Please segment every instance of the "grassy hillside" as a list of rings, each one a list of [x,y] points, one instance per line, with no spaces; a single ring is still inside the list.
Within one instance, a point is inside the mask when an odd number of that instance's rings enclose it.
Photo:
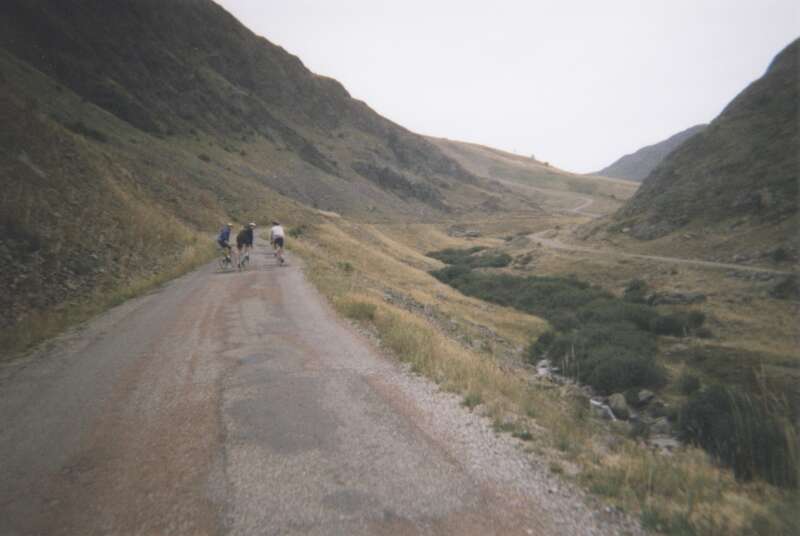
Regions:
[[[684,142],[696,134],[703,131],[707,125],[703,124],[693,126],[662,141],[642,148],[633,153],[624,156],[605,168],[595,173],[597,175],[620,178],[641,182],[657,167],[665,157]]]
[[[798,67],[800,40],[796,40],[779,53],[763,76],[742,91],[704,131],[688,140],[672,153],[650,174],[636,194],[615,216],[611,231],[626,232],[639,239],[649,240],[672,236],[678,232],[697,237],[708,250],[726,242],[732,242],[719,249],[747,258],[768,255],[780,249],[779,257],[796,260],[798,251],[798,186],[800,175],[798,152],[800,145]],[[762,238],[738,244],[742,251],[735,250],[737,240],[749,236]]]
[[[225,220],[263,222],[276,215],[285,220],[310,220],[318,209],[338,211],[352,218],[384,221],[407,217],[421,220],[510,209],[537,210],[535,203],[523,196],[509,196],[506,187],[471,174],[428,141],[375,114],[366,104],[352,99],[338,82],[310,73],[297,58],[252,33],[212,1],[98,1],[14,0],[0,4],[0,177],[5,193],[0,199],[0,307],[0,333],[6,352],[48,335],[77,318],[203,260],[213,253],[212,235]]]
[[[219,139],[230,152],[239,152],[247,145],[282,164],[283,174],[261,177],[261,181],[297,199],[323,208],[374,217],[405,215],[430,216],[475,205],[496,198],[497,187],[469,173],[426,140],[377,115],[364,103],[353,99],[337,81],[310,73],[298,58],[254,34],[210,0],[167,2],[144,0],[109,3],[96,0],[66,3],[55,0],[12,0],[0,6],[0,46],[92,104],[152,136],[168,139],[201,141],[208,137]]]
[[[428,138],[446,154],[458,162],[471,173],[488,178],[510,189],[518,195],[533,195],[537,202],[548,208],[560,210],[570,210],[588,200],[593,201],[588,212],[606,214],[620,207],[623,201],[629,199],[638,185],[629,181],[611,178],[579,175],[562,170],[543,162],[480,145],[444,139]]]

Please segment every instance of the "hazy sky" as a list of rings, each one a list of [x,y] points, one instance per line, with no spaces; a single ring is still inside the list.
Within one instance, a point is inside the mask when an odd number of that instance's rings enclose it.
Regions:
[[[663,139],[694,124],[711,121],[736,94],[764,72],[771,59],[789,42],[800,36],[800,3],[796,0],[564,0],[554,1],[494,0],[216,0],[252,30],[296,55],[314,72],[338,79],[354,97],[363,100],[379,113],[418,133],[475,142],[539,158],[573,171],[588,172],[602,168],[624,154]]]

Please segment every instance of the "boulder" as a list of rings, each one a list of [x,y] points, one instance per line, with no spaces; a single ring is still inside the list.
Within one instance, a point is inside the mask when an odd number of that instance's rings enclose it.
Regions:
[[[624,395],[620,393],[615,393],[610,396],[608,400],[608,405],[616,417],[622,419],[626,419],[630,416],[630,412]]]
[[[638,394],[638,403],[641,405],[645,405],[652,401],[655,396],[653,392],[647,389],[641,389]]]

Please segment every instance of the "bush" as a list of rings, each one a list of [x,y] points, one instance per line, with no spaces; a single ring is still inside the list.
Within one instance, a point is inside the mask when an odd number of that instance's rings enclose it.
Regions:
[[[700,327],[694,330],[694,335],[699,338],[706,339],[712,338],[713,337],[713,333],[709,328],[705,327]]]
[[[470,268],[463,265],[458,265],[454,266],[449,266],[431,273],[435,278],[442,282],[458,288],[456,281],[470,273]]]
[[[485,247],[477,246],[467,249],[447,249],[425,254],[428,256],[450,265],[463,265],[472,268],[504,267],[509,265],[513,260],[507,253],[489,253],[477,256],[474,254],[485,250]]]
[[[657,311],[651,307],[646,305],[635,303],[630,303],[616,299],[605,299],[592,302],[582,307],[579,313],[579,318],[584,322],[597,322],[610,323],[629,322],[633,324],[638,328],[644,330],[648,330],[653,320],[659,316]]]
[[[680,412],[678,421],[681,437],[686,441],[702,447],[721,462],[732,467],[737,478],[747,480],[760,477],[775,485],[793,488],[797,488],[800,471],[796,435],[790,419],[780,416],[791,414],[765,401],[722,386],[711,386],[694,394]]]
[[[650,334],[640,330],[630,323],[616,324],[589,324],[567,334],[558,334],[552,337],[546,334],[538,340],[528,351],[547,356],[561,367],[562,373],[578,381],[590,385],[602,394],[606,394],[645,387],[656,388],[663,386],[667,377],[664,369],[655,362],[656,344],[655,338]]]
[[[590,359],[585,362],[585,372],[582,372],[580,380],[590,385],[600,393],[606,395],[628,389],[641,387],[660,388],[666,383],[667,376],[663,368],[658,365],[653,359],[633,354],[617,354],[607,348],[597,352],[593,352]]]
[[[485,249],[484,247],[478,246],[466,249],[458,249],[452,248],[426,253],[426,256],[439,260],[444,263],[452,265],[459,264],[466,264],[471,255]]]
[[[769,292],[770,296],[777,299],[788,300],[796,300],[800,299],[800,284],[798,284],[798,279],[796,275],[791,275],[785,277],[772,287]]]
[[[305,234],[308,229],[306,225],[302,223],[302,225],[295,227],[290,228],[287,232],[289,236],[296,239]]]
[[[474,392],[470,392],[463,398],[462,405],[470,409],[474,408],[482,403],[482,398],[480,394]]]
[[[476,257],[472,257],[468,265],[474,268],[493,267],[504,267],[509,265],[512,261],[512,257],[504,252],[499,254],[493,254],[481,255]]]
[[[634,303],[645,303],[647,298],[648,286],[646,282],[640,279],[632,279],[626,286],[623,297],[623,300]]]
[[[536,363],[537,359],[544,356],[555,340],[557,335],[555,331],[549,330],[538,337],[536,341],[531,343],[526,350],[526,357],[528,362],[532,364]]]
[[[700,389],[701,385],[700,381],[698,377],[688,372],[684,372],[676,381],[676,386],[681,393],[688,396],[696,392]]]
[[[198,155],[198,158],[204,162],[210,162],[211,160],[211,158],[207,155],[208,154],[202,153]]]
[[[649,328],[654,333],[661,335],[665,335],[681,337],[686,336],[701,327],[705,320],[705,314],[699,311],[692,311],[688,312],[678,312],[654,317],[650,322]]]

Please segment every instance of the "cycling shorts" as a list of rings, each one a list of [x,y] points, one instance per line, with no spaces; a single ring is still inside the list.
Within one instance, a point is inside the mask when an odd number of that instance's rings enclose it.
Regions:
[[[274,238],[274,243],[276,247],[281,248],[284,246],[284,238],[282,237],[278,237]]]

